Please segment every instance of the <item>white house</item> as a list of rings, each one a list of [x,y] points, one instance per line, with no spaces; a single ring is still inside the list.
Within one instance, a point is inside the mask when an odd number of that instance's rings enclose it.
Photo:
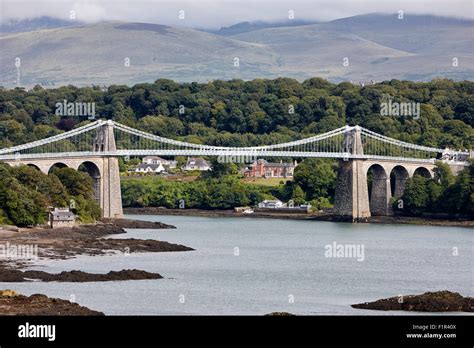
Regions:
[[[161,164],[151,164],[141,163],[135,168],[135,172],[140,173],[159,173],[165,171],[165,169],[163,165]]]
[[[181,169],[189,171],[192,170],[207,171],[211,169],[211,164],[207,161],[202,158],[198,158],[190,157],[192,158],[188,158],[187,163]]]
[[[176,168],[177,164],[177,161],[175,160],[167,160],[157,156],[147,156],[142,159],[142,163],[145,164],[161,164],[165,167],[169,167],[167,168],[172,169]]]
[[[284,207],[284,203],[279,200],[265,200],[259,203],[258,204],[258,208],[280,208]]]

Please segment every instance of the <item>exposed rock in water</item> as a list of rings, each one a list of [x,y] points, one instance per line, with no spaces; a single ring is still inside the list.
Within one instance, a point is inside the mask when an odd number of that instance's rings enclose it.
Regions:
[[[55,229],[37,229],[23,232],[17,235],[0,238],[0,242],[7,241],[13,244],[34,244],[38,246],[38,257],[52,259],[64,259],[80,255],[103,255],[118,252],[118,253],[149,252],[191,251],[195,249],[185,246],[152,239],[145,240],[132,238],[128,239],[110,238],[103,238],[111,235],[126,234],[126,231],[121,227],[110,224],[101,223],[99,224],[83,225],[72,227],[63,227]],[[0,268],[3,262],[0,259]]]
[[[34,237],[43,239],[47,238],[60,239],[68,239],[91,238],[98,238],[116,234],[124,234],[127,232],[119,226],[114,225],[110,224],[98,223],[96,224],[88,224],[80,225],[72,227],[61,227],[53,229],[39,229],[33,230],[28,234]],[[23,236],[27,236],[26,232]]]
[[[23,295],[15,294],[11,296],[2,296],[3,292],[0,290],[0,315],[52,315],[73,316],[82,315],[86,316],[97,315],[104,315],[104,313],[92,310],[88,308],[69,301],[56,298],[50,298],[41,294],[35,294],[28,297]]]
[[[103,254],[107,252],[119,251],[133,252],[161,252],[184,251],[191,251],[195,249],[181,245],[149,239],[145,240],[132,238],[128,239],[115,239],[79,239],[69,246],[67,252],[71,253],[72,252],[81,253],[82,250],[84,254],[96,255]]]
[[[106,274],[93,274],[80,271],[63,272],[58,274],[53,274],[42,271],[30,270],[22,270],[37,258],[46,259],[66,259],[81,255],[100,255],[121,254],[126,255],[137,252],[165,252],[190,251],[195,249],[185,246],[152,239],[145,240],[132,238],[128,239],[106,238],[111,235],[126,234],[125,228],[109,223],[100,223],[96,224],[84,225],[72,227],[63,227],[55,229],[47,229],[39,228],[28,230],[24,230],[20,233],[11,234],[4,233],[0,234],[0,243],[10,243],[14,245],[34,245],[36,250],[29,258],[20,258],[0,260],[0,282],[22,282],[35,280],[39,281],[76,282],[87,282],[156,279],[163,278],[160,274],[147,272],[140,270],[130,270],[112,271]],[[151,222],[155,228],[173,228],[173,226]],[[131,220],[132,225],[125,223],[128,227],[135,226],[145,227]],[[145,222],[148,228],[148,222]]]
[[[34,280],[39,280],[47,282],[53,281],[62,282],[88,282],[109,281],[132,280],[157,279],[162,279],[161,275],[157,273],[152,273],[141,270],[135,269],[131,270],[111,271],[106,274],[95,274],[76,270],[70,271],[65,271],[57,274],[53,274],[42,271],[36,271],[4,270],[0,272],[0,282],[24,282]]]
[[[176,227],[172,225],[165,224],[160,222],[145,221],[141,220],[121,219],[102,219],[103,222],[112,224],[119,227],[123,228],[134,229],[175,229]]]
[[[470,312],[474,312],[474,298],[464,297],[458,293],[447,291],[429,292],[419,295],[409,295],[401,297],[393,297],[370,302],[352,305],[353,308],[380,310],[399,310],[410,311],[433,312],[453,312],[457,311]]]
[[[273,312],[269,313],[264,315],[265,316],[295,316],[297,315],[287,312]]]

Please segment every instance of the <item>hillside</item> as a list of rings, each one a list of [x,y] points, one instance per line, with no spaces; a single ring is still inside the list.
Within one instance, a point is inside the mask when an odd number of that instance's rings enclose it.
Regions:
[[[289,27],[306,25],[315,24],[317,21],[295,20],[285,20],[287,21],[275,22],[270,22],[260,21],[248,22],[248,21],[236,23],[236,24],[226,27],[222,27],[217,30],[203,30],[218,35],[227,36],[235,35],[251,31],[263,29],[267,28],[284,27]]]
[[[263,29],[232,36],[238,40],[263,44],[274,50],[283,66],[294,67],[297,61],[300,69],[318,76],[323,76],[336,81],[349,80],[364,80],[373,79],[377,81],[394,78],[426,81],[438,76],[448,77],[459,80],[474,78],[474,46],[472,40],[474,36],[474,21],[430,16],[407,16],[401,21],[394,15],[371,14],[345,18],[329,22],[305,26]],[[342,57],[349,57],[349,67],[342,69]],[[453,56],[458,58],[459,66],[452,67]],[[338,69],[334,68],[335,62],[339,64]]]
[[[257,75],[269,74],[268,67],[275,64],[275,57],[263,45],[238,41],[191,29],[177,28],[153,24],[111,22],[78,27],[44,30],[5,36],[0,38],[0,45],[2,52],[0,59],[0,81],[3,86],[12,86],[16,78],[15,57],[21,57],[21,78],[23,86],[40,83],[60,85],[69,84],[80,85],[122,83],[133,83],[153,81],[158,77],[168,77],[183,81],[190,79],[203,81],[207,79],[240,77],[239,69],[233,69],[234,57],[239,57],[244,79]],[[125,58],[130,58],[130,66],[125,66]]]
[[[46,16],[34,18],[33,19],[13,20],[6,21],[0,24],[0,36],[14,33],[25,32],[47,29],[59,28],[77,26],[81,25],[82,23],[78,21],[72,20],[68,20],[50,17]]]
[[[274,27],[249,31],[231,36],[223,36],[194,29],[143,23],[110,22],[64,28],[57,28],[10,34],[0,37],[0,86],[11,87],[16,86],[17,70],[14,64],[16,56],[21,58],[20,78],[22,86],[31,87],[37,84],[50,87],[71,84],[81,86],[88,85],[131,84],[154,81],[158,78],[167,78],[182,82],[237,79],[291,77],[301,80],[316,76],[326,78],[334,82],[401,79],[424,81],[440,76],[457,80],[474,79],[473,21],[427,16],[409,16],[401,22],[395,16],[377,15],[366,15],[347,18],[325,23],[287,27]],[[459,66],[452,67],[453,56],[459,60]],[[349,66],[343,66],[343,60],[346,56],[349,60]],[[239,62],[239,67],[233,66],[237,57]],[[130,61],[129,67],[125,65],[127,57]]]

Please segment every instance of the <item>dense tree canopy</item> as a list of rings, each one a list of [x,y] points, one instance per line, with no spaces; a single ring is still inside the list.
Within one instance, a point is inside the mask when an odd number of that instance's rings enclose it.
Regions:
[[[132,87],[117,85],[111,86],[105,91],[98,87],[79,88],[72,86],[49,89],[35,88],[29,91],[17,88],[12,90],[0,89],[0,148],[53,135],[60,131],[66,131],[87,120],[87,117],[64,118],[55,114],[55,104],[64,100],[71,102],[96,102],[96,117],[110,119],[166,137],[216,145],[235,146],[265,144],[291,140],[330,130],[348,124],[358,124],[379,133],[406,141],[428,146],[460,148],[471,148],[474,143],[474,83],[469,81],[454,82],[446,79],[437,79],[430,82],[416,82],[392,80],[373,85],[362,87],[346,82],[333,84],[319,78],[313,78],[300,83],[294,79],[281,78],[273,80],[258,79],[250,81],[235,80],[225,81],[216,80],[205,84],[193,83],[178,83],[168,80],[161,79],[152,84],[138,84]],[[381,104],[388,96],[395,102],[420,103],[421,114],[419,118],[408,116],[380,116]]]
[[[333,197],[335,192],[336,173],[337,163],[334,161],[322,159],[307,159],[295,168],[294,177],[294,183],[300,187],[305,193],[305,199],[309,201],[323,197]]]
[[[407,180],[406,187],[402,199],[402,210],[406,213],[414,215],[419,215],[423,213],[441,213],[455,215],[461,215],[474,216],[474,162],[472,162],[455,177],[451,172],[449,166],[438,161],[434,178],[426,178],[420,175],[415,175],[411,178]],[[399,203],[395,202],[396,208]]]
[[[30,226],[46,222],[49,207],[65,207],[70,206],[70,201],[74,200],[73,212],[77,214],[80,221],[91,222],[101,217],[100,208],[93,199],[91,178],[87,174],[78,172],[69,168],[58,169],[51,174],[47,175],[32,167],[26,166],[11,167],[0,162],[0,223],[12,223],[18,226]],[[85,191],[79,191],[77,187],[83,187]]]
[[[247,185],[243,184],[236,175],[227,175],[219,178],[203,178],[190,182],[173,182],[157,176],[138,179],[128,179],[122,180],[122,198],[124,206],[140,207],[149,206],[161,206],[169,208],[179,208],[218,209],[228,209],[240,206],[254,205],[266,198],[271,196],[268,188],[262,188],[257,186]]]

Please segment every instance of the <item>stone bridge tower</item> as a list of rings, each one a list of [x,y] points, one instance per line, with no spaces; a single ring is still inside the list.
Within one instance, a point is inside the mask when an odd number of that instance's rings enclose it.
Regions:
[[[109,120],[97,129],[93,144],[93,151],[98,153],[98,155],[102,157],[102,168],[99,168],[100,176],[100,187],[99,194],[96,196],[103,211],[103,217],[110,218],[123,217],[120,181],[118,158],[107,154],[107,152],[115,152],[116,150],[113,122]],[[98,178],[93,176],[94,181],[97,182]]]
[[[367,176],[363,164],[364,160],[352,159],[346,158],[339,161],[339,167],[337,175],[335,198],[334,213],[343,217],[351,218],[354,221],[361,221],[365,220],[371,216],[369,202],[367,180]],[[352,155],[364,155],[363,150],[360,127],[356,126],[350,131],[345,133],[344,142],[344,151]]]

